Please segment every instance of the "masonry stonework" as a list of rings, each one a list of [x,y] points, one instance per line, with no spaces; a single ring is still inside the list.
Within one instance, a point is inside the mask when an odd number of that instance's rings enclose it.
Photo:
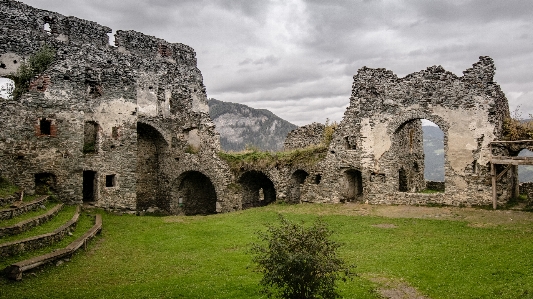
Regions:
[[[437,65],[399,79],[390,70],[363,68],[355,75],[350,103],[341,122],[335,132],[326,159],[315,166],[313,171],[321,173],[321,183],[310,181],[303,186],[302,196],[312,202],[340,202],[348,200],[356,200],[377,204],[436,204],[459,205],[485,205],[491,203],[490,163],[490,142],[501,138],[503,119],[509,115],[507,99],[493,79],[495,68],[491,58],[483,56],[460,78]],[[444,132],[445,170],[444,192],[435,194],[417,193],[427,187],[424,178],[424,158],[421,125],[421,119],[432,121]],[[500,202],[506,201],[511,195],[507,184],[513,175],[509,174],[498,185]],[[291,136],[292,141],[298,138]]]
[[[139,210],[155,207],[168,212],[206,213],[231,211],[239,207],[226,187],[233,179],[226,165],[215,154],[220,150],[219,137],[208,114],[207,99],[201,73],[196,64],[196,55],[193,49],[183,44],[173,43],[137,32],[118,30],[115,35],[115,46],[109,45],[110,28],[88,21],[34,8],[13,0],[1,0],[0,4],[3,14],[0,20],[0,60],[5,67],[0,68],[0,77],[14,73],[21,63],[45,44],[54,49],[56,56],[51,66],[31,82],[29,91],[18,100],[1,99],[0,173],[32,194],[41,177],[47,177],[51,189],[65,202],[91,201],[100,207]],[[199,173],[214,186],[206,203],[210,208],[199,207],[194,201],[198,196],[183,182],[191,172]],[[49,24],[50,31],[45,31],[45,24]],[[180,199],[171,196],[180,192]]]
[[[55,51],[55,59],[51,66],[32,80],[28,91],[17,100],[0,98],[0,174],[23,188],[28,193],[54,191],[62,201],[69,203],[88,201],[105,208],[143,211],[156,208],[166,213],[191,215],[234,211],[281,201],[294,203],[359,201],[374,204],[418,204],[485,205],[491,202],[490,165],[490,142],[501,139],[503,119],[509,116],[507,99],[493,79],[495,67],[491,58],[483,56],[459,77],[437,66],[399,78],[390,70],[363,68],[355,75],[349,106],[335,132],[324,159],[312,165],[306,163],[233,170],[219,156],[220,147],[219,136],[209,116],[205,86],[192,47],[132,31],[116,30],[114,47],[108,43],[111,29],[93,22],[34,8],[13,0],[0,0],[3,15],[0,19],[0,76],[12,75],[22,62],[46,44]],[[424,179],[424,156],[421,119],[431,120],[444,132],[445,182],[437,184],[443,192],[432,194],[418,193],[430,185]],[[320,144],[324,141],[325,125],[314,123],[290,132],[284,145],[287,151]],[[511,172],[498,183],[498,201],[503,202],[510,198],[516,188],[509,186],[515,175]],[[512,154],[508,148],[496,149],[499,154]]]

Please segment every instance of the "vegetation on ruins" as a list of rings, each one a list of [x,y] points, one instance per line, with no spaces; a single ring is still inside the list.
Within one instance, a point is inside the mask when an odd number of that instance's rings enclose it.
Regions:
[[[523,119],[519,110],[521,106],[518,106],[511,114],[511,116],[504,119],[503,126],[503,136],[504,140],[514,141],[517,140],[529,140],[533,139],[533,116],[531,113],[528,120]]]
[[[61,265],[50,264],[24,276],[22,282],[15,283],[2,278],[0,282],[0,298],[206,298],[231,299],[267,298],[260,295],[260,273],[253,271],[250,255],[250,243],[256,241],[255,232],[276,221],[279,213],[291,221],[312,223],[319,215],[335,233],[335,240],[343,244],[338,253],[348,264],[357,263],[357,276],[347,282],[339,281],[338,290],[344,298],[382,299],[378,291],[389,284],[410,285],[427,298],[530,298],[533,293],[533,239],[531,214],[522,212],[496,213],[491,211],[467,209],[437,209],[434,213],[439,217],[428,217],[428,207],[420,211],[420,217],[403,218],[363,215],[376,209],[381,216],[395,206],[373,206],[366,209],[364,205],[307,204],[303,205],[273,205],[231,213],[208,216],[172,216],[164,217],[120,215],[102,211],[104,228],[100,236],[89,242],[87,251],[81,250]],[[93,219],[82,217],[76,230],[56,247],[63,247],[94,224]],[[56,227],[73,215],[69,207],[63,210],[64,218],[49,226],[48,230]],[[0,261],[0,270],[15,259],[10,258]],[[57,248],[48,246],[40,254]]]
[[[15,88],[12,95],[14,100],[18,100],[25,93],[29,90],[29,86],[31,82],[35,77],[43,72],[51,65],[55,58],[55,53],[54,49],[47,45],[44,45],[35,53],[28,58],[27,61],[23,61],[15,73],[7,76],[9,79],[13,80],[15,84]]]
[[[321,298],[326,299],[339,298],[340,296],[336,287],[336,282],[340,279],[345,280],[352,274],[351,269],[338,254],[339,243],[331,239],[332,233],[326,223],[319,219],[314,222],[312,226],[308,227],[288,220],[279,214],[280,226],[269,224],[266,232],[258,232],[260,242],[252,243],[253,262],[257,264],[258,270],[263,276],[260,282],[264,293],[270,296],[288,299],[308,299]]]
[[[245,150],[240,152],[219,152],[219,157],[226,161],[232,170],[237,172],[239,171],[253,169],[264,169],[278,166],[301,165],[313,165],[325,158],[334,133],[338,125],[335,122],[331,124],[326,123],[323,139],[321,144],[309,146],[305,148],[286,151],[274,152],[262,151],[255,147],[249,147]]]
[[[13,184],[8,180],[2,177],[0,177],[0,198],[13,195],[14,193],[19,191],[19,187],[18,187]]]

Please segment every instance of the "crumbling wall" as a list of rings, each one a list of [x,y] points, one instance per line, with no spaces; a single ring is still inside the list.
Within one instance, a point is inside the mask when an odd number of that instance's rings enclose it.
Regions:
[[[30,85],[30,90],[17,100],[0,99],[3,127],[0,134],[0,173],[32,193],[35,187],[35,173],[49,173],[54,175],[59,198],[67,202],[80,202],[83,198],[83,185],[87,189],[94,183],[94,198],[96,205],[109,208],[140,209],[155,206],[171,213],[172,187],[182,173],[195,170],[210,178],[216,191],[216,212],[233,211],[237,205],[235,195],[226,189],[234,179],[227,166],[215,153],[220,150],[219,138],[209,117],[205,88],[200,70],[196,67],[196,54],[191,47],[177,43],[172,43],[134,31],[116,31],[115,46],[109,45],[110,28],[88,21],[34,8],[14,0],[1,0],[0,5],[3,15],[0,21],[0,77],[16,72],[19,63],[37,51],[45,44],[54,49],[56,55],[53,64]],[[49,125],[48,131],[42,128],[43,120]],[[84,171],[86,180],[91,178],[95,182],[84,182]]]
[[[287,150],[302,148],[314,145],[319,145],[323,141],[323,137],[325,129],[325,125],[318,123],[314,122],[314,123],[300,127],[296,129],[289,132],[284,142],[284,149]]]
[[[344,117],[335,132],[326,159],[318,164],[316,168],[322,171],[321,187],[314,191],[313,202],[338,202],[343,200],[346,182],[345,171],[350,169],[360,171],[363,188],[362,200],[372,203],[403,204],[436,203],[455,205],[485,205],[491,202],[490,167],[490,142],[501,137],[503,118],[509,115],[507,101],[499,86],[493,80],[495,67],[491,58],[483,56],[471,68],[465,71],[463,77],[458,77],[437,65],[399,79],[391,70],[363,68],[354,77],[352,96]],[[445,160],[445,192],[437,194],[422,194],[416,193],[425,188],[422,140],[420,119],[427,119],[438,125],[444,134]],[[509,195],[505,188],[501,188],[500,201],[506,200]]]

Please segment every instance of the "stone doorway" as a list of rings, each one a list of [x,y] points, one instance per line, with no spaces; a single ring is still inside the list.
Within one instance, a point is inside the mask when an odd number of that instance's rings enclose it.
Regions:
[[[83,202],[92,202],[96,201],[96,194],[97,186],[96,173],[95,171],[87,170],[88,171],[83,171]]]
[[[298,169],[291,175],[290,184],[288,190],[288,199],[287,201],[291,203],[298,203],[300,202],[301,192],[301,188],[309,174],[305,171],[300,169]]]
[[[181,175],[177,182],[177,192],[174,193],[171,204],[171,209],[174,214],[197,215],[201,215],[216,214],[216,207],[217,197],[215,188],[210,179],[202,173],[198,171],[188,171]]]

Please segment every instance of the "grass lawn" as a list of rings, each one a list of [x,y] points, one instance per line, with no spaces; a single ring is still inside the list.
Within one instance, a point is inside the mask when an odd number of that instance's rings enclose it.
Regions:
[[[264,298],[259,292],[259,274],[254,272],[249,253],[250,243],[256,240],[254,232],[265,229],[265,224],[277,221],[277,214],[282,213],[290,220],[310,222],[320,215],[335,232],[334,238],[344,244],[340,252],[347,261],[356,265],[357,276],[351,281],[338,284],[344,298],[380,298],[377,290],[387,283],[407,284],[429,298],[533,298],[533,214],[502,211],[472,210],[473,215],[455,219],[437,216],[450,210],[442,208],[433,208],[436,216],[430,219],[385,217],[356,211],[365,205],[331,205],[309,204],[290,206],[273,204],[267,207],[211,216],[199,216],[141,217],[128,215],[118,216],[103,212],[103,231],[90,245],[87,252],[79,251],[70,261],[59,266],[47,266],[37,271],[35,275],[25,274],[22,282],[16,282],[0,279],[0,298]],[[518,214],[521,219],[508,220]],[[493,221],[500,216],[503,220]]]

